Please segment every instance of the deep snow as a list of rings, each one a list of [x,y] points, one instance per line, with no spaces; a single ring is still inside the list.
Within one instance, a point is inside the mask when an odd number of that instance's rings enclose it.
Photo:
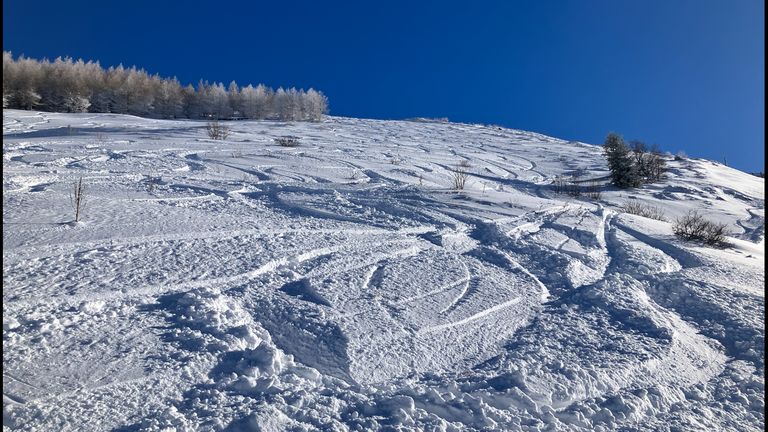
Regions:
[[[3,110],[3,430],[69,431],[304,430],[763,430],[764,419],[764,180],[707,160],[669,160],[666,181],[629,191],[605,186],[600,200],[554,194],[551,186],[555,176],[576,173],[605,182],[607,173],[600,147],[499,127],[428,121],[385,121],[330,117],[321,124],[238,120],[226,142],[207,139],[204,122],[159,120],[107,114],[65,114]],[[733,248],[713,249],[675,239],[670,222],[694,207],[711,220],[729,223]],[[623,213],[620,206],[629,198],[664,209],[666,222]],[[80,176],[87,188],[83,221],[75,223],[69,195]],[[470,173],[465,191],[452,191],[453,171],[464,160]],[[297,136],[299,147],[279,147],[275,137]]]

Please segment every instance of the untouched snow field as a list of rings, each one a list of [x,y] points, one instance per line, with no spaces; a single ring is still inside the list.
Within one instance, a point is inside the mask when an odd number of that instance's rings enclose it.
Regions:
[[[331,117],[322,123],[230,122],[232,133],[226,141],[208,140],[203,121],[156,120],[109,114],[65,114],[3,110],[3,431],[120,431],[496,430],[755,431],[764,429],[764,180],[707,160],[668,161],[666,181],[629,191],[605,186],[600,201],[552,193],[554,176],[574,173],[606,183],[607,169],[600,147],[499,127],[424,121],[386,121]],[[732,249],[713,249],[675,239],[669,222],[692,209],[730,226]],[[666,222],[620,212],[620,206],[630,199],[663,209]],[[75,223],[69,196],[80,176],[85,184],[86,205],[81,223]],[[454,168],[463,162],[469,174],[464,191],[451,190]],[[274,140],[284,135],[299,138],[298,147],[281,147]]]

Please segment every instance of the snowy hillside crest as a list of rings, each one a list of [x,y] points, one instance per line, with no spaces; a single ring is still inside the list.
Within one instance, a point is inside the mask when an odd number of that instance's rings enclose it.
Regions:
[[[664,158],[664,178],[624,190],[613,185],[603,146],[567,141],[521,130],[437,121],[387,121],[323,116],[321,123],[260,120],[232,121],[224,139],[209,138],[204,120],[144,118],[130,115],[3,109],[3,238],[4,430],[123,431],[224,431],[405,430],[422,431],[763,430],[764,424],[764,180],[709,160]],[[674,223],[692,210],[727,229],[728,248],[714,248],[675,236]],[[81,178],[87,206],[76,214],[69,199]],[[574,185],[597,186],[600,194],[560,193]],[[457,167],[467,176],[461,188],[455,186]],[[292,137],[296,145],[280,146],[280,137]]]

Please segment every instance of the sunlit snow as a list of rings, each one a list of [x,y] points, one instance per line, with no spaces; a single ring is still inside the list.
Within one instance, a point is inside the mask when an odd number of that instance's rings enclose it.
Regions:
[[[629,191],[606,186],[608,170],[600,147],[500,127],[433,121],[390,121],[329,117],[321,123],[230,121],[231,133],[225,141],[208,139],[204,121],[147,119],[114,114],[68,114],[3,110],[3,430],[45,431],[520,430],[763,430],[764,419],[764,180],[708,160],[666,158],[669,169],[665,181]],[[718,249],[676,239],[670,224],[691,209],[729,226],[732,248]],[[604,185],[600,200],[553,193],[554,176],[576,174]],[[665,221],[623,213],[620,207],[629,199],[660,208]],[[86,202],[81,222],[75,222],[69,195],[82,177]],[[469,171],[464,191],[452,189],[457,166]],[[298,147],[280,147],[277,137],[298,137]]]

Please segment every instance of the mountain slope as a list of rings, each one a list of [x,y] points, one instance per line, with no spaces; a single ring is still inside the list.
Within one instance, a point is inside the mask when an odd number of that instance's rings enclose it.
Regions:
[[[117,430],[457,430],[597,430],[601,429],[760,430],[764,427],[764,181],[708,160],[669,161],[666,181],[634,190],[618,190],[604,185],[600,201],[553,193],[556,176],[575,175],[605,184],[608,173],[599,147],[516,130],[445,122],[385,121],[332,117],[320,124],[255,121],[234,122],[226,142],[207,139],[204,122],[157,120],[110,114],[65,114],[3,110],[3,216],[4,429]],[[719,250],[675,239],[669,223],[691,209],[729,226],[733,248]],[[68,195],[80,177],[86,185],[86,216],[76,224]],[[666,222],[623,213],[621,206],[629,199],[663,210]],[[274,141],[283,135],[299,138],[298,147],[281,147]],[[464,190],[453,190],[457,173],[468,172]]]

